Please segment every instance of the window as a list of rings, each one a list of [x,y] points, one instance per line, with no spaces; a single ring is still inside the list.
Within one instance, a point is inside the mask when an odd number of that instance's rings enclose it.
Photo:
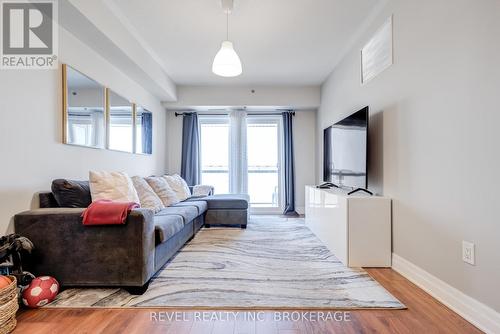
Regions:
[[[215,193],[229,193],[229,132],[230,134],[229,120],[227,116],[220,117],[216,116],[205,117],[200,116],[199,120],[200,128],[201,165],[201,184],[210,185],[214,186]]]
[[[280,150],[280,120],[273,117],[265,117],[257,118],[249,117],[247,120],[247,143],[248,165],[248,191],[250,198],[250,204],[255,208],[279,208],[280,206]]]
[[[133,146],[133,141],[132,112],[131,107],[129,111],[126,107],[121,108],[111,108],[110,112],[109,123],[109,149],[123,151],[128,152],[132,152]]]
[[[91,124],[87,124],[71,123],[70,128],[71,126],[71,132],[74,138],[73,137],[73,142],[75,142],[77,146],[78,145],[88,146],[92,146],[92,128]]]
[[[133,145],[134,139],[133,116],[133,105],[126,99],[117,94],[111,90],[109,90],[109,96],[108,101],[109,105],[108,126],[108,149],[133,153],[134,149]]]
[[[214,186],[216,194],[235,192],[239,191],[248,192],[250,199],[250,205],[253,212],[270,213],[280,211],[282,207],[281,183],[281,156],[282,152],[281,145],[281,118],[274,116],[256,116],[248,115],[243,122],[237,120],[237,117],[199,115],[199,121],[200,131],[201,183]],[[246,152],[246,157],[240,157],[241,152]]]
[[[104,113],[102,109],[91,109],[75,107],[68,107],[68,129],[67,127],[68,135],[68,142],[72,144],[97,147],[103,147],[104,145],[102,133],[104,130]]]

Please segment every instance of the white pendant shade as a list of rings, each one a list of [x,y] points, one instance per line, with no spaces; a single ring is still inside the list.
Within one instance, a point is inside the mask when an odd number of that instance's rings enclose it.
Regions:
[[[214,59],[212,69],[213,73],[220,76],[227,77],[234,77],[240,75],[242,72],[242,65],[239,57],[235,51],[232,42],[228,41],[223,41],[220,49],[217,53]]]

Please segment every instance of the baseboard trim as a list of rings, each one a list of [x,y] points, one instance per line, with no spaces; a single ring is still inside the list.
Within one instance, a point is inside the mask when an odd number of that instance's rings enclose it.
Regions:
[[[393,252],[392,257],[392,268],[406,278],[421,288],[442,303],[461,316],[475,326],[486,333],[500,333],[500,314],[488,306],[467,295],[407,260]]]

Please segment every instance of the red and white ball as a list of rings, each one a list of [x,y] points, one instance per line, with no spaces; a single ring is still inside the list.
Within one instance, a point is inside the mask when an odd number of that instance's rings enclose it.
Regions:
[[[31,308],[35,308],[43,306],[49,303],[55,299],[59,290],[59,284],[55,278],[48,276],[39,276],[41,277],[34,278],[26,289],[22,293],[22,300],[25,305]]]

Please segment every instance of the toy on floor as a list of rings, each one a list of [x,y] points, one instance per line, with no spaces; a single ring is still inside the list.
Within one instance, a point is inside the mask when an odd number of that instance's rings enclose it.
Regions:
[[[23,304],[31,308],[35,308],[43,306],[53,301],[57,295],[59,290],[59,284],[55,278],[48,276],[41,276],[33,279],[29,285],[22,293],[22,298]]]

